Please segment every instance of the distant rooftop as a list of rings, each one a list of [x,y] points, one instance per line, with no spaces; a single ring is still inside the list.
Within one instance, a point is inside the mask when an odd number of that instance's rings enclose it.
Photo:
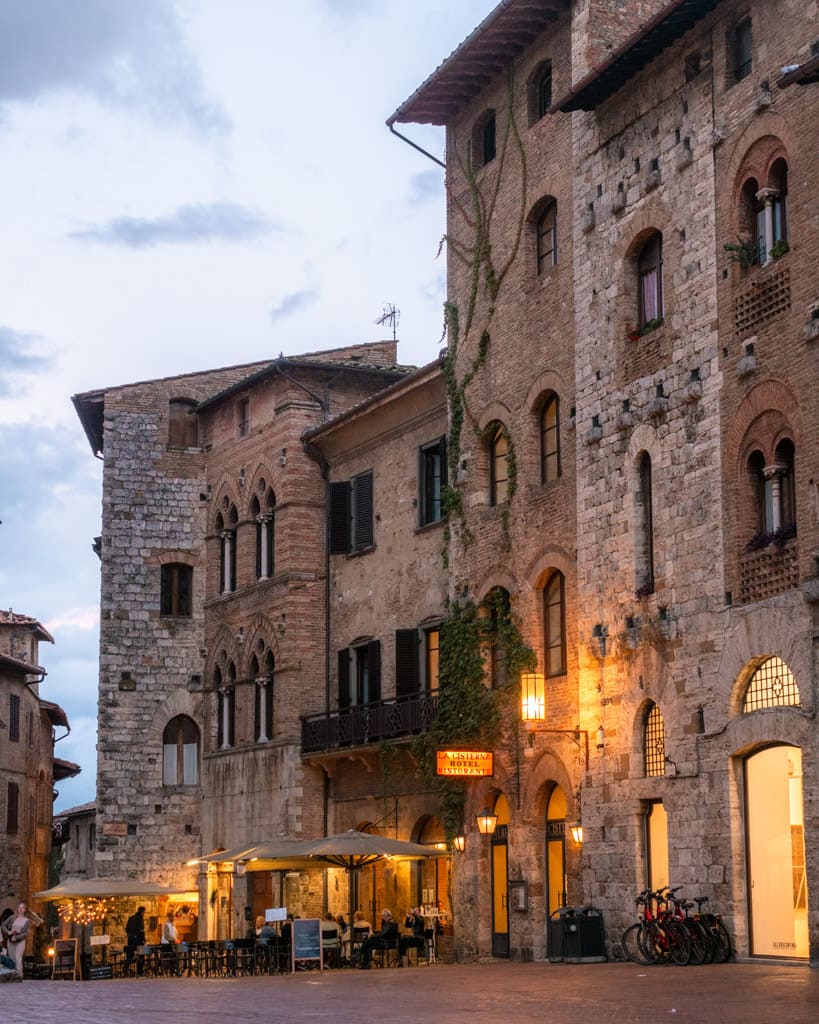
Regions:
[[[51,635],[39,621],[35,618],[24,614],[16,613],[11,609],[5,610],[0,609],[0,626],[18,626],[31,627],[36,631],[38,638],[45,640],[53,644],[54,640]]]

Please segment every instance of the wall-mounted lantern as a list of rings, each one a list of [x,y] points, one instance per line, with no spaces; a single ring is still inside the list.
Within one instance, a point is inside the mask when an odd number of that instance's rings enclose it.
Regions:
[[[497,815],[492,812],[487,806],[477,816],[477,826],[480,833],[486,835],[490,835],[494,833],[497,823]]]
[[[545,709],[545,678],[541,673],[525,672],[521,674],[521,717],[524,722],[534,723],[545,721],[546,714]]]

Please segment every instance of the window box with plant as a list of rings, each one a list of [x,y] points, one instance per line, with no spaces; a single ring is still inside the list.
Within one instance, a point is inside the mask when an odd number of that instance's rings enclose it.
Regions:
[[[645,323],[637,327],[630,325],[627,326],[627,339],[630,341],[636,341],[664,325],[664,317],[656,317],[649,320]]]

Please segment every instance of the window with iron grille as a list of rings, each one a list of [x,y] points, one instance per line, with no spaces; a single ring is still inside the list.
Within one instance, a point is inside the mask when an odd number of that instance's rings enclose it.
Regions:
[[[644,736],[644,763],[646,776],[663,776],[665,772],[665,743],[664,722],[662,714],[657,704],[652,704],[646,717]]]
[[[763,708],[779,706],[802,706],[798,686],[787,664],[775,655],[763,661],[752,675],[745,693],[742,712],[749,713]]]

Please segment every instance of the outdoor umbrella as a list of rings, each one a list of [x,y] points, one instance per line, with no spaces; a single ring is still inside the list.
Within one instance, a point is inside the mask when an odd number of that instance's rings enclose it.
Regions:
[[[35,893],[33,898],[45,901],[55,901],[77,899],[115,897],[131,897],[136,898],[152,896],[174,895],[187,891],[188,888],[170,887],[155,883],[120,877],[83,878],[75,877],[65,879],[54,887]]]
[[[383,860],[402,861],[448,856],[448,852],[416,843],[392,839],[375,834],[349,830],[344,832],[314,840],[295,842],[286,850],[277,849],[277,844],[259,844],[251,854],[246,866],[248,871],[316,868],[329,866],[344,868],[348,875],[349,907],[349,921],[351,927],[354,913],[354,887],[352,883],[352,874]]]

